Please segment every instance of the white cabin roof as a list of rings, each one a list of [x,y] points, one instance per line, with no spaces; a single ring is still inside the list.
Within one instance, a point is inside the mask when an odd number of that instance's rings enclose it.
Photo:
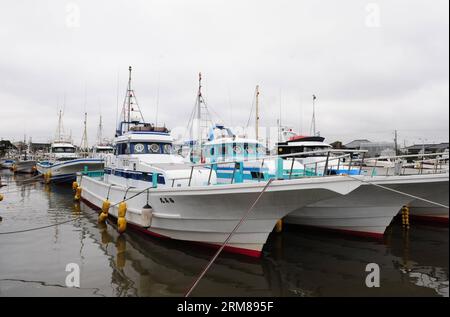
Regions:
[[[51,146],[53,148],[59,147],[66,148],[76,148],[71,143],[59,142],[54,142],[56,143],[52,143]]]
[[[296,146],[313,147],[325,147],[329,148],[332,147],[332,146],[326,143],[313,141],[300,141],[296,142],[290,142],[286,145],[282,145],[285,146],[292,147]]]
[[[145,132],[139,131],[141,132],[128,132],[123,135],[117,137],[115,141],[117,143],[122,143],[131,141],[134,142],[157,142],[172,143],[173,139],[171,135],[167,133],[159,132]]]
[[[203,145],[208,146],[212,145],[231,144],[242,144],[246,143],[251,144],[257,144],[262,147],[264,147],[264,145],[260,142],[254,139],[240,138],[239,137],[235,138],[229,137],[224,137],[226,138],[222,138],[216,139],[212,141],[207,142]]]

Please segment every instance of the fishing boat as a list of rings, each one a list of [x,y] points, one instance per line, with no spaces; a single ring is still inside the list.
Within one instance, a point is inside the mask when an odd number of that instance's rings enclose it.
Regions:
[[[13,159],[3,159],[0,165],[1,169],[11,169],[15,162],[15,160]]]
[[[430,197],[435,193],[446,189],[448,194],[448,188],[449,176],[447,172],[439,174],[403,175],[381,176],[364,175],[362,180],[363,184],[358,188],[347,195],[320,201],[294,211],[285,218],[285,223],[325,228],[362,236],[381,238],[394,217],[398,214],[399,210],[417,197]]]
[[[26,154],[24,154],[17,159],[13,165],[12,164],[11,170],[16,173],[27,173],[31,174],[36,172],[36,167],[37,161],[33,159],[33,158]]]
[[[271,178],[278,177],[279,168],[278,164],[282,164],[282,173],[284,177],[289,174],[291,178],[306,176],[311,176],[302,164],[296,161],[292,165],[290,161],[273,158],[269,158],[262,160],[257,159],[267,156],[268,151],[262,143],[255,139],[236,136],[231,130],[222,125],[215,124],[210,129],[208,141],[203,144],[202,149],[202,161],[205,163],[210,163],[217,175],[217,179],[219,183],[230,183],[241,177],[244,182],[267,180]],[[216,137],[216,131],[222,132]]]
[[[104,159],[108,154],[112,154],[114,152],[114,148],[111,143],[113,143],[111,141],[105,138],[103,138],[103,129],[102,116],[100,116],[99,124],[98,128],[97,137],[97,143],[94,145],[93,150],[92,156],[95,158]]]
[[[102,159],[85,157],[76,151],[76,148],[69,139],[64,136],[62,121],[62,111],[60,111],[58,118],[58,126],[55,140],[52,142],[48,156],[48,160],[39,161],[36,166],[38,173],[44,175],[47,182],[55,181],[60,182],[70,182],[76,179],[76,173],[85,170],[96,170],[103,169],[104,164]],[[85,121],[85,131],[86,129],[86,119]]]
[[[305,169],[317,175],[323,175],[324,173],[337,175],[342,174],[359,175],[361,171],[360,168],[354,166],[350,167],[349,163],[350,157],[340,159],[329,156],[332,146],[324,142],[325,138],[320,136],[304,136],[295,134],[291,129],[289,130],[283,130],[283,135],[288,136],[287,140],[276,143],[277,154],[281,156],[292,154],[299,154],[294,158],[303,165]],[[357,154],[357,151],[346,151],[350,153]]]
[[[228,251],[258,257],[267,238],[279,219],[298,208],[325,199],[347,194],[358,187],[360,183],[340,176],[318,177],[295,179],[282,179],[270,181],[245,183],[240,181],[230,184],[218,184],[215,171],[202,165],[185,164],[183,157],[172,152],[172,137],[165,127],[161,128],[145,122],[134,95],[134,91],[131,87],[131,66],[128,85],[120,122],[116,134],[115,142],[116,152],[106,158],[104,173],[97,171],[79,173],[77,179],[79,198],[96,208],[104,207],[105,200],[111,203],[111,209],[107,211],[110,216],[118,219],[119,231],[124,231],[127,223],[132,228],[154,236],[218,246],[224,243],[230,234],[233,234],[224,249]],[[252,205],[252,212],[239,229],[233,231]]]

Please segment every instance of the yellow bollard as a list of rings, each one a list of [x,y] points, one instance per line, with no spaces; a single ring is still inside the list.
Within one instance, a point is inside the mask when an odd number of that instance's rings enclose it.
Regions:
[[[50,171],[49,171],[45,173],[44,176],[44,181],[47,185],[48,184],[52,181],[51,180],[52,175]]]
[[[401,211],[402,213],[402,225],[407,229],[409,229],[409,207],[407,206],[403,206]]]
[[[3,201],[4,197],[1,193],[0,196],[0,201]]]
[[[81,199],[81,195],[82,189],[81,187],[77,187],[75,197],[74,195],[74,200],[77,201],[79,201]]]
[[[111,203],[110,204],[109,200],[105,200],[104,202],[103,200],[102,211],[99,215],[98,219],[98,223],[104,223],[108,217],[109,211],[109,210]]]
[[[77,182],[75,180],[72,184],[72,188],[74,192],[75,192],[78,187],[79,187]]]
[[[127,205],[125,202],[121,202],[119,205],[118,210],[118,215],[117,224],[119,233],[121,233],[125,232],[127,223],[125,217],[127,209]]]
[[[276,224],[275,227],[275,232],[279,233],[282,232],[282,226],[283,224],[282,219],[279,219]]]

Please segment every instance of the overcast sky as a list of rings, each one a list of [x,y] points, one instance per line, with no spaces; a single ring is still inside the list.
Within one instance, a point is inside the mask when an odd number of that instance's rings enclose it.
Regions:
[[[332,0],[285,1],[245,0],[75,1],[1,1],[0,7],[0,138],[20,140],[24,134],[36,141],[47,141],[54,137],[57,121],[57,110],[64,107],[65,130],[71,130],[76,144],[80,143],[84,110],[88,112],[90,142],[94,142],[100,113],[104,117],[105,133],[113,136],[116,114],[118,82],[120,104],[125,96],[128,64],[133,66],[134,87],[145,118],[153,123],[156,118],[157,91],[159,86],[159,104],[158,121],[172,128],[185,126],[195,102],[198,72],[203,74],[204,93],[209,106],[221,121],[230,126],[245,126],[252,106],[255,85],[260,84],[261,126],[275,126],[281,109],[282,124],[291,126],[305,134],[309,132],[312,111],[311,96],[316,95],[316,127],[328,142],[367,138],[373,141],[392,141],[394,129],[398,130],[400,142],[448,142],[449,125],[449,0],[418,1],[406,0],[367,1],[357,0],[336,1]]]

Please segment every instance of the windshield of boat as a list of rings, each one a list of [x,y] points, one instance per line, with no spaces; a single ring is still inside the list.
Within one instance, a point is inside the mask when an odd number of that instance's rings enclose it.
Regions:
[[[222,156],[223,158],[228,157],[244,156],[247,157],[258,156],[262,156],[266,155],[267,151],[266,147],[260,144],[250,143],[222,143],[224,144],[207,145],[204,150],[204,157],[213,157]]]
[[[172,143],[152,142],[134,142],[130,143],[118,143],[115,150],[117,155],[126,154],[173,154]]]
[[[113,149],[111,148],[97,148],[96,151],[98,153],[112,153],[113,151]]]
[[[53,153],[75,153],[75,148],[69,147],[53,147],[52,150]]]

